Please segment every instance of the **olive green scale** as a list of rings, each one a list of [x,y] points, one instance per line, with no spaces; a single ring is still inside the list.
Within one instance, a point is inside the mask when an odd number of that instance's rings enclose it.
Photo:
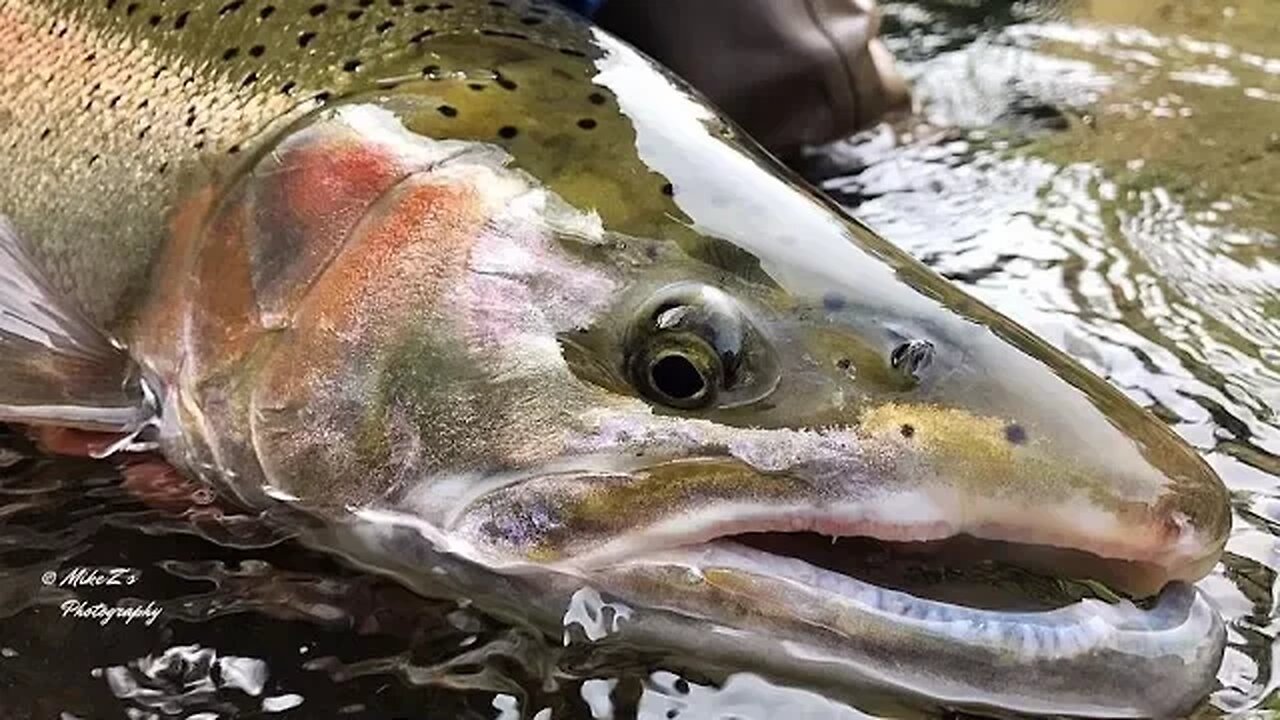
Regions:
[[[639,218],[677,218],[663,179],[647,171],[634,152],[634,132],[605,89],[592,84],[597,56],[588,26],[545,0],[414,2],[406,0],[348,0],[344,2],[286,2],[263,0],[0,0],[0,164],[0,213],[9,217],[57,287],[76,299],[99,323],[118,324],[145,284],[149,262],[166,235],[169,216],[196,179],[232,171],[258,138],[317,107],[356,94],[419,84],[438,101],[433,119],[412,129],[441,137],[489,140],[509,147],[517,162],[581,208],[594,209],[623,231],[666,237],[686,231],[679,221],[662,228],[645,227]]]

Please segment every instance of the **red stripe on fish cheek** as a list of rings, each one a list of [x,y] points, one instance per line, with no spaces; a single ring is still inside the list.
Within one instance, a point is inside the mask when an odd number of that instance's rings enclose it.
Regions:
[[[243,358],[263,332],[259,319],[252,282],[249,254],[246,245],[247,212],[242,190],[232,195],[208,225],[194,264],[191,289],[192,311],[188,318],[188,351],[200,373],[206,376]]]
[[[291,314],[296,303],[319,273],[340,251],[357,223],[374,202],[414,168],[408,167],[387,148],[347,137],[332,138],[323,127],[310,131],[319,138],[304,137],[295,140],[283,153],[267,157],[252,176],[255,234],[251,247],[255,288],[264,316],[279,318]]]
[[[279,161],[281,171],[274,171],[288,209],[299,225],[312,230],[320,228],[325,223],[322,219],[352,204],[353,200],[372,200],[403,174],[398,164],[383,148],[353,140],[328,143],[308,144],[285,153]]]
[[[378,404],[379,379],[386,355],[399,337],[410,332],[430,333],[434,323],[443,321],[437,309],[442,296],[465,270],[468,250],[485,225],[485,208],[476,189],[467,183],[434,181],[428,176],[416,176],[400,184],[370,210],[339,254],[307,293],[288,331],[280,337],[269,361],[254,381],[255,441],[258,457],[268,476],[301,496],[312,491],[308,483],[327,484],[327,493],[344,483],[357,483],[350,493],[369,492],[396,476],[396,463],[417,461],[421,458],[386,457],[381,464],[362,456],[357,447],[368,414],[392,412]]]
[[[300,319],[304,316],[338,330],[361,320],[391,319],[410,309],[430,309],[450,276],[464,268],[467,252],[482,228],[485,219],[476,189],[463,183],[441,184],[426,178],[415,178],[406,182],[368,212],[348,246],[313,288],[300,311]],[[366,315],[372,309],[380,312],[375,316]]]
[[[169,236],[152,271],[152,288],[141,311],[129,333],[131,350],[167,382],[172,381],[182,363],[184,350],[182,339],[184,323],[190,310],[190,297],[192,264],[203,235],[204,222],[216,198],[215,188],[203,186],[181,199],[175,207],[169,223]]]

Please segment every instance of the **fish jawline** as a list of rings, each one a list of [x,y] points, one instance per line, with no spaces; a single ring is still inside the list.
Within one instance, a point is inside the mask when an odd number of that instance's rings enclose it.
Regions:
[[[995,707],[1033,714],[1109,717],[1177,716],[1209,694],[1225,647],[1226,633],[1221,617],[1201,592],[1181,580],[1168,583],[1146,609],[1125,598],[1111,603],[1089,597],[1051,610],[1019,611],[981,609],[919,597],[907,592],[886,588],[794,558],[767,552],[731,540],[723,539],[644,554],[584,574],[584,579],[626,597],[660,579],[683,578],[672,599],[644,597],[661,608],[688,615],[701,584],[720,600],[708,601],[700,614],[710,622],[725,622],[715,607],[727,597],[748,610],[751,632],[781,635],[788,662],[805,661],[870,684],[961,707]]]
[[[467,539],[402,511],[356,509],[347,522],[323,524],[343,540],[323,539],[317,542],[393,575],[430,595],[442,579],[465,578],[468,587],[493,584],[504,588],[505,612],[569,618],[566,599],[590,587],[636,608],[618,630],[640,646],[682,648],[710,662],[730,662],[774,676],[849,688],[890,688],[923,701],[956,707],[997,708],[1032,714],[1107,717],[1181,717],[1211,691],[1226,644],[1225,623],[1200,591],[1182,582],[1169,583],[1147,610],[1125,600],[1112,604],[1090,598],[1045,612],[1010,612],[974,609],[920,598],[724,540],[653,551],[594,569],[549,566],[516,557],[494,558]],[[700,582],[721,588],[734,577],[729,598],[699,595]]]

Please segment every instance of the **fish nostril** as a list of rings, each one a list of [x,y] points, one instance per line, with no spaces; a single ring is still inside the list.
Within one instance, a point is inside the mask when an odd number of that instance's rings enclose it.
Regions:
[[[1005,427],[1004,433],[1007,441],[1012,444],[1019,445],[1025,444],[1028,438],[1026,429],[1022,426],[1016,423],[1011,423]]]
[[[919,381],[922,373],[932,362],[935,352],[933,344],[926,340],[910,340],[895,347],[890,355],[890,362],[891,366],[912,380]]]

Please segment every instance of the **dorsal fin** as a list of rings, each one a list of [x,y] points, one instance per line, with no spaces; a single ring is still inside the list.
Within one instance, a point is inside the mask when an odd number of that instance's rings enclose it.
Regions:
[[[0,214],[0,421],[42,425],[56,425],[102,431],[133,431],[155,415],[138,367],[122,347],[89,321],[74,303],[56,291],[28,254],[10,220]]]

